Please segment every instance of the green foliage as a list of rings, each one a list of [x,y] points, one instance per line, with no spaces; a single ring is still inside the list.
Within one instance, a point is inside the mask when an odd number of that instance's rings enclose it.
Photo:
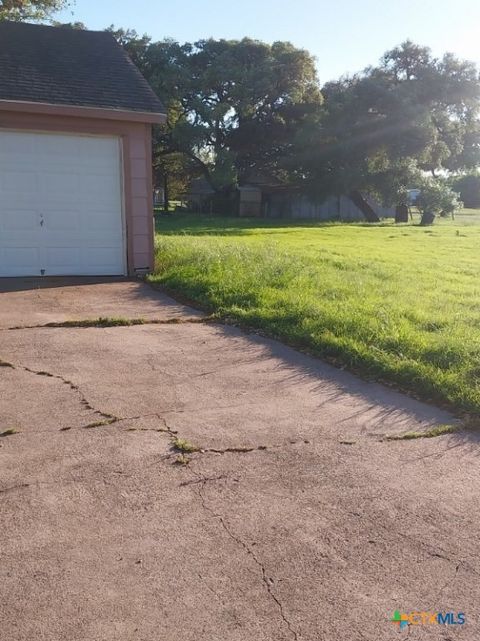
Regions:
[[[353,76],[327,83],[320,92],[313,56],[287,42],[266,43],[246,38],[240,41],[211,39],[182,44],[170,39],[153,43],[148,36],[139,37],[134,31],[113,31],[167,107],[167,125],[154,133],[154,163],[157,186],[165,186],[178,197],[191,177],[203,176],[223,199],[238,185],[253,180],[296,184],[320,200],[330,195],[368,193],[388,205],[406,204],[407,188],[418,184],[424,173],[465,171],[480,164],[480,83],[475,65],[446,53],[442,58],[434,58],[429,49],[408,41],[384,54],[379,64]],[[179,177],[176,185],[171,176]]]
[[[76,30],[86,30],[87,26],[83,22],[79,21],[64,23],[56,21],[53,21],[52,24],[57,27],[66,28]]]
[[[454,214],[462,208],[463,204],[459,199],[459,195],[451,190],[446,181],[432,178],[423,178],[419,185],[421,191],[415,202],[416,206],[422,215],[422,223],[427,224],[433,222],[433,218],[437,215],[445,216]]]
[[[66,7],[70,4],[69,0],[0,0],[0,20],[22,21],[23,20],[42,20],[49,19],[56,12]]]
[[[180,438],[173,438],[173,448],[186,454],[198,452],[201,449],[188,441],[188,440]]]
[[[402,434],[387,436],[385,440],[394,441],[415,440],[427,438],[435,438],[446,435],[456,433],[461,429],[461,425],[438,425],[423,431],[410,431]]]
[[[119,317],[99,317],[95,319],[68,320],[66,321],[48,323],[43,327],[56,328],[82,328],[103,327],[101,328],[116,327],[138,325],[144,324],[146,321],[140,318],[135,319],[131,319]]]
[[[309,53],[286,42],[277,42],[271,45],[246,38],[240,41],[208,39],[182,45],[172,39],[154,43],[147,37],[139,38],[135,32],[119,30],[113,32],[167,106],[167,127],[158,131],[155,140],[155,162],[161,173],[170,173],[163,159],[167,156],[180,153],[190,160],[189,170],[192,174],[203,175],[217,192],[228,190],[258,172],[268,172],[272,175],[283,175],[295,133],[307,119],[317,117],[322,101],[313,58]]]
[[[453,190],[459,193],[461,199],[464,203],[465,207],[474,208],[480,208],[480,174],[471,174],[458,177],[452,180],[452,186]]]
[[[3,438],[17,434],[18,434],[18,430],[15,428],[9,428],[0,432],[0,438]]]
[[[408,41],[384,55],[379,66],[368,68],[362,73],[327,84],[322,90],[325,97],[325,108],[320,127],[313,127],[299,142],[300,165],[312,184],[321,193],[347,193],[353,190],[360,190],[372,193],[388,204],[405,203],[405,187],[418,183],[422,170],[434,174],[437,170],[456,171],[480,164],[480,135],[479,110],[480,88],[477,69],[473,63],[461,61],[449,54],[440,59],[433,58],[429,50]]]
[[[396,228],[392,225],[289,223],[265,220],[176,216],[159,221],[156,252],[157,264],[153,281],[164,284],[222,316],[257,329],[377,380],[386,381],[429,400],[446,403],[456,408],[480,413],[480,342],[478,282],[480,267],[480,216],[459,215],[454,222],[443,220],[432,230],[413,225]]]

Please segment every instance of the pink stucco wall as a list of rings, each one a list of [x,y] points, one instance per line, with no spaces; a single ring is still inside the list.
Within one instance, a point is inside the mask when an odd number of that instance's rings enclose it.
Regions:
[[[137,270],[153,269],[153,214],[151,144],[151,123],[114,119],[105,119],[96,115],[102,115],[101,110],[86,110],[86,116],[20,112],[0,110],[0,129],[25,130],[36,132],[47,132],[107,135],[119,136],[122,140],[123,158],[124,201],[126,225],[127,253],[128,274],[133,276]]]

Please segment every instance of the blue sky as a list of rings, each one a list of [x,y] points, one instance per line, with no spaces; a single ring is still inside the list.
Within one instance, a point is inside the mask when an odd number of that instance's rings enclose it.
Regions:
[[[319,74],[322,82],[335,78],[343,73],[356,71],[376,62],[383,52],[408,38],[431,47],[435,54],[452,51],[461,57],[473,60],[480,65],[480,0],[245,0],[230,2],[223,0],[99,0],[76,0],[75,6],[56,17],[63,21],[81,20],[91,29],[102,29],[110,25],[133,28],[141,34],[147,33],[155,39],[171,37],[183,42],[209,37],[239,38],[247,36],[270,42],[277,40],[289,40],[297,46],[305,48],[316,56]]]

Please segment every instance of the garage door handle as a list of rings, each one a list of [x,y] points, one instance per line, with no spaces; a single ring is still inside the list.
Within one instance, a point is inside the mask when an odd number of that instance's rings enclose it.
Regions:
[[[43,226],[44,225],[44,221],[43,217],[41,217],[40,222],[40,226]]]

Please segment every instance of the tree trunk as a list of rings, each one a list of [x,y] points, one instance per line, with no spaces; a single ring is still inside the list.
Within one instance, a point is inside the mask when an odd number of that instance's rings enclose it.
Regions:
[[[169,201],[168,182],[168,178],[166,173],[164,173],[163,176],[164,201],[164,211],[166,214],[169,210]]]
[[[422,226],[426,226],[431,225],[434,223],[435,217],[435,213],[425,212],[422,215],[420,225]]]
[[[396,207],[395,216],[395,223],[408,223],[409,219],[409,210],[407,205],[405,204],[401,204]]]
[[[358,207],[365,217],[366,221],[372,223],[380,222],[380,218],[371,206],[365,199],[362,194],[358,191],[354,191],[349,194],[350,198],[354,204]]]

